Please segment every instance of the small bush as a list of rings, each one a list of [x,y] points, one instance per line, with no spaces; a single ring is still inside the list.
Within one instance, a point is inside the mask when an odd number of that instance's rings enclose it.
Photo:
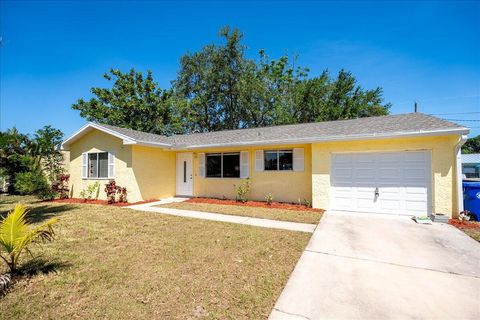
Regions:
[[[235,184],[234,187],[236,195],[236,200],[241,202],[244,203],[248,201],[248,195],[250,191],[250,180],[248,177],[242,184],[237,187]]]
[[[118,202],[122,202],[126,203],[127,201],[127,189],[124,187],[118,186],[114,180],[110,180],[108,184],[105,185],[105,190],[107,197],[108,203],[111,204]],[[118,194],[118,198],[117,200],[117,196]]]
[[[270,205],[273,203],[273,199],[274,199],[272,194],[270,193],[269,193],[265,196],[266,202],[269,206]]]
[[[22,194],[35,195],[41,199],[51,199],[54,197],[54,193],[51,191],[46,178],[41,171],[30,171],[28,172],[24,172],[18,173],[15,177],[15,189]]]
[[[92,199],[94,194],[96,194],[95,199],[99,198],[98,197],[98,190],[100,186],[100,184],[98,181],[93,184],[88,185],[86,189],[85,189],[80,192],[80,196],[85,200],[90,200]]]
[[[56,194],[61,199],[67,199],[69,196],[69,189],[68,184],[70,176],[69,174],[59,174],[57,178],[57,180],[53,181],[50,188],[52,193]]]
[[[306,207],[311,207],[311,204],[309,200],[305,198],[303,200],[299,198],[298,201],[299,205],[302,205]]]

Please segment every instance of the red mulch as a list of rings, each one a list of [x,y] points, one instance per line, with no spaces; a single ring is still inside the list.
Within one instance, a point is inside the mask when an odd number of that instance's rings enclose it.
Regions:
[[[142,201],[131,203],[128,202],[124,203],[120,203],[108,204],[108,200],[88,200],[77,198],[69,198],[67,199],[60,199],[48,200],[47,202],[69,203],[73,203],[75,204],[79,203],[84,204],[94,204],[101,205],[116,206],[120,207],[147,203],[157,201],[159,201],[154,199],[150,200]]]
[[[303,211],[323,212],[326,210],[307,207],[299,204],[285,203],[274,202],[270,205],[265,202],[255,201],[248,201],[244,203],[238,201],[225,199],[203,198],[191,198],[185,202],[198,203],[216,204],[223,205],[229,205],[242,206],[255,207],[270,208],[290,210]]]
[[[450,224],[460,229],[480,229],[480,222],[472,221],[461,221],[457,219],[449,219],[449,224]]]

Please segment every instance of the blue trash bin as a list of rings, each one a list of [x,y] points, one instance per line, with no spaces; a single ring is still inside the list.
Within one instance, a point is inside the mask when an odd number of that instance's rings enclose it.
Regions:
[[[470,211],[475,217],[475,221],[480,221],[480,181],[463,181],[464,206],[464,210]]]

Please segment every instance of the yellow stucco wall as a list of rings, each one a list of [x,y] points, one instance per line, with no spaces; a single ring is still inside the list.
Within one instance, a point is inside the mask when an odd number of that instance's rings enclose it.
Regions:
[[[82,152],[115,152],[115,180],[118,185],[127,188],[127,198],[129,202],[135,202],[150,199],[157,199],[175,195],[175,153],[170,151],[165,151],[161,149],[138,146],[124,145],[122,140],[99,131],[95,130],[90,132],[74,143],[70,147],[70,157],[69,172],[71,176],[70,181],[70,185],[73,198],[80,198],[80,192],[89,185],[99,181],[100,185],[99,199],[106,199],[104,188],[109,179],[82,179]]]
[[[126,187],[128,192],[127,199],[132,202],[141,200],[141,196],[136,182],[132,167],[132,146],[123,145],[122,140],[107,134],[100,131],[95,130],[88,133],[80,139],[73,143],[70,147],[70,164],[69,168],[70,176],[70,185],[73,198],[80,198],[80,192],[89,185],[98,181],[100,184],[99,199],[106,199],[106,195],[104,191],[105,184],[108,183],[109,179],[82,179],[82,152],[115,152],[115,181],[119,186]]]
[[[194,196],[235,198],[234,184],[240,184],[243,179],[227,178],[203,178],[198,175],[198,153],[249,151],[249,174],[251,182],[251,192],[249,198],[255,200],[265,200],[265,194],[272,193],[275,201],[294,202],[305,199],[312,202],[314,207],[328,209],[330,204],[330,161],[332,153],[343,152],[405,151],[424,150],[431,151],[432,161],[432,210],[436,212],[456,216],[457,197],[455,179],[455,161],[454,148],[460,137],[454,135],[450,136],[425,137],[341,142],[329,142],[309,144],[284,145],[261,147],[222,148],[198,150],[193,151]],[[71,175],[70,181],[73,197],[79,197],[80,191],[96,181],[100,181],[100,199],[105,199],[104,185],[109,179],[82,179],[82,152],[91,152],[114,151],[116,156],[115,161],[115,180],[119,185],[127,187],[130,202],[174,196],[176,180],[175,174],[176,158],[175,153],[185,151],[172,151],[156,148],[132,145],[123,145],[122,140],[94,129],[70,146],[70,156],[69,171]],[[293,149],[298,147],[304,148],[304,172],[289,171],[255,171],[255,150]]]
[[[132,150],[133,168],[134,177],[137,182],[140,195],[144,200],[157,199],[174,196],[176,187],[175,166],[176,160],[175,152],[163,150],[158,148],[139,146],[134,145]]]
[[[312,144],[312,182],[313,206],[317,208],[323,208],[328,209],[330,204],[330,187],[331,183],[330,176],[330,161],[332,153],[345,152],[353,152],[400,151],[427,150],[431,151],[432,161],[432,200],[433,212],[447,214],[455,217],[457,213],[455,209],[457,203],[455,179],[455,156],[454,152],[455,146],[459,139],[459,136],[451,136],[424,137],[378,140],[339,142],[329,142]]]
[[[243,179],[237,178],[204,178],[198,176],[198,153],[232,152],[249,151],[249,175],[251,183],[251,191],[248,199],[265,201],[265,196],[270,192],[273,196],[275,201],[292,202],[305,199],[311,202],[311,150],[310,145],[306,144],[300,145],[283,145],[263,147],[223,148],[198,150],[194,150],[194,196],[201,197],[210,197],[235,199],[234,184],[238,185],[241,184]],[[255,150],[271,150],[292,149],[295,148],[304,148],[304,171],[300,172],[294,171],[255,171]]]

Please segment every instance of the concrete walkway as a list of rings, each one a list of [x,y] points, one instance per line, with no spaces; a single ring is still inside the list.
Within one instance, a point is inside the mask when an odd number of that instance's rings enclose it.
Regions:
[[[452,226],[444,224],[418,225],[408,217],[354,213],[326,212],[323,217],[270,315],[270,320],[327,319],[480,319],[480,244]]]
[[[182,198],[176,197],[160,200],[162,201],[153,202],[125,207],[135,210],[153,212],[177,216],[224,222],[234,223],[254,226],[261,227],[279,229],[312,233],[316,229],[316,224],[299,223],[266,219],[241,216],[221,214],[197,211],[185,210],[160,207],[156,207],[159,205],[177,202],[181,202],[186,200],[189,198]]]

